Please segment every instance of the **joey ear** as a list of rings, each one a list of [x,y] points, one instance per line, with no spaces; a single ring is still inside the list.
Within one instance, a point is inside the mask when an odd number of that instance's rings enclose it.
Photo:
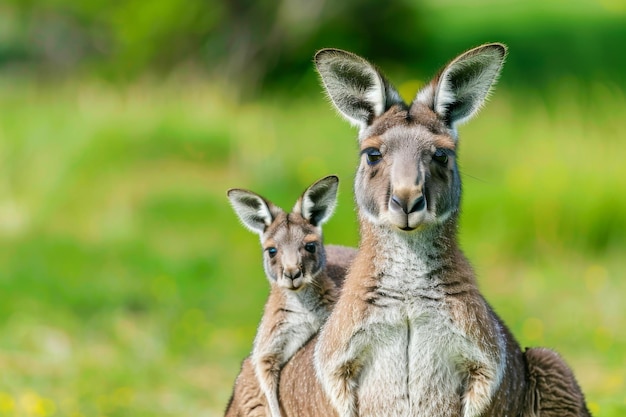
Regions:
[[[447,65],[433,81],[430,85],[418,93],[416,101],[426,102],[447,124],[449,128],[455,129],[456,125],[465,122],[474,116],[485,102],[500,73],[506,55],[507,49],[505,45],[497,43],[483,45],[472,49],[458,56]]]
[[[238,216],[244,226],[253,232],[260,234],[264,233],[265,229],[270,225],[275,217],[270,203],[260,196],[250,191],[239,189],[230,189],[227,194],[231,204],[235,212]]]
[[[335,49],[322,49],[316,53],[314,60],[323,85],[330,99],[341,115],[354,125],[362,129],[368,126],[374,118],[382,114],[394,104],[403,102],[396,90],[389,84],[374,66],[361,57],[346,51]]]
[[[337,176],[332,175],[321,179],[310,186],[302,195],[294,207],[293,211],[298,212],[314,226],[320,226],[324,223],[331,217],[336,206],[337,199],[338,185],[339,180]]]

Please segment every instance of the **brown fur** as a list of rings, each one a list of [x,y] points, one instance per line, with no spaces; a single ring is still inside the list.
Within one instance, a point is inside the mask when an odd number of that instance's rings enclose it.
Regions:
[[[240,189],[231,189],[228,193],[230,202],[243,225],[260,236],[263,249],[264,270],[271,288],[262,319],[258,328],[250,358],[261,389],[266,398],[271,417],[282,417],[280,406],[278,388],[281,370],[291,357],[317,333],[329,314],[338,296],[339,288],[336,279],[331,279],[326,271],[326,253],[323,241],[321,226],[331,217],[335,207],[338,188],[338,177],[330,175],[317,181],[307,188],[296,202],[291,212],[286,212],[254,192]]]
[[[281,382],[279,386],[279,398],[282,406],[283,416],[332,416],[334,411],[322,391],[316,378],[312,362],[315,338],[297,352],[281,371]],[[269,416],[267,401],[261,390],[250,358],[246,358],[242,363],[240,372],[236,379],[231,397],[224,417],[264,417]],[[336,245],[326,245],[327,264],[324,273],[340,288],[343,284],[347,269],[354,259],[357,252],[354,248]]]
[[[530,410],[528,415],[540,417],[587,417],[591,415],[584,402],[581,391],[571,370],[560,356],[555,352],[545,348],[528,348],[525,353],[528,369],[529,387],[527,400]]]

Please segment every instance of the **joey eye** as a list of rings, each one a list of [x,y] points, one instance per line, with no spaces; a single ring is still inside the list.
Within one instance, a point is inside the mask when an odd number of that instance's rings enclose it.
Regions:
[[[443,165],[447,164],[448,160],[448,156],[444,149],[436,149],[435,153],[434,153],[432,159],[439,163]]]
[[[379,149],[373,148],[367,148],[361,152],[366,154],[367,163],[370,165],[374,165],[381,161],[382,159],[382,155]]]
[[[311,242],[307,243],[306,243],[304,247],[307,252],[314,253],[316,252],[316,247],[315,243]]]
[[[276,256],[277,252],[277,248],[274,247],[270,247],[266,249],[266,250],[270,258],[272,258]]]

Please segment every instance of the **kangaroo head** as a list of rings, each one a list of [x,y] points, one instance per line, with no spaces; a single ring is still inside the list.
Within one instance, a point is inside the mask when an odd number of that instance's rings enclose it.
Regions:
[[[446,65],[433,80],[420,90],[411,105],[404,103],[397,92],[374,66],[365,60],[349,52],[333,49],[320,50],[315,57],[315,63],[328,96],[341,115],[359,128],[360,162],[355,181],[355,196],[362,217],[375,224],[383,225],[402,232],[410,232],[443,222],[452,217],[456,217],[460,205],[461,183],[456,159],[457,151],[457,126],[475,115],[486,99],[500,72],[506,53],[506,47],[501,44],[487,44],[465,52]]]
[[[312,283],[317,275],[325,266],[325,251],[323,246],[321,225],[331,217],[336,204],[338,181],[337,176],[328,176],[314,183],[301,195],[290,213],[288,213],[262,197],[250,191],[239,189],[228,190],[228,197],[233,208],[245,227],[259,235],[263,249],[264,268],[269,281],[285,288],[295,290]]]

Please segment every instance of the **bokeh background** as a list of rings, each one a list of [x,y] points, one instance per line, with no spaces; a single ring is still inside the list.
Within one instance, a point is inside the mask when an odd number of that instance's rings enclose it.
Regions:
[[[482,291],[524,346],[544,345],[558,350],[575,370],[595,416],[626,416],[626,284],[624,279],[626,242],[626,4],[621,0],[387,0],[308,1],[304,0],[118,0],[3,0],[0,4],[0,416],[74,417],[155,416],[221,416],[242,358],[248,355],[267,292],[258,238],[240,226],[224,195],[229,187],[250,188],[288,209],[311,182],[333,172],[341,177],[339,208],[325,229],[326,242],[356,246],[358,240],[351,184],[357,161],[356,132],[335,114],[323,95],[311,63],[315,50],[330,46],[351,50],[378,64],[408,101],[439,67],[465,49],[489,41],[507,42],[511,50],[495,95],[479,116],[461,129],[461,160],[465,189],[461,227],[462,245],[477,270]]]

